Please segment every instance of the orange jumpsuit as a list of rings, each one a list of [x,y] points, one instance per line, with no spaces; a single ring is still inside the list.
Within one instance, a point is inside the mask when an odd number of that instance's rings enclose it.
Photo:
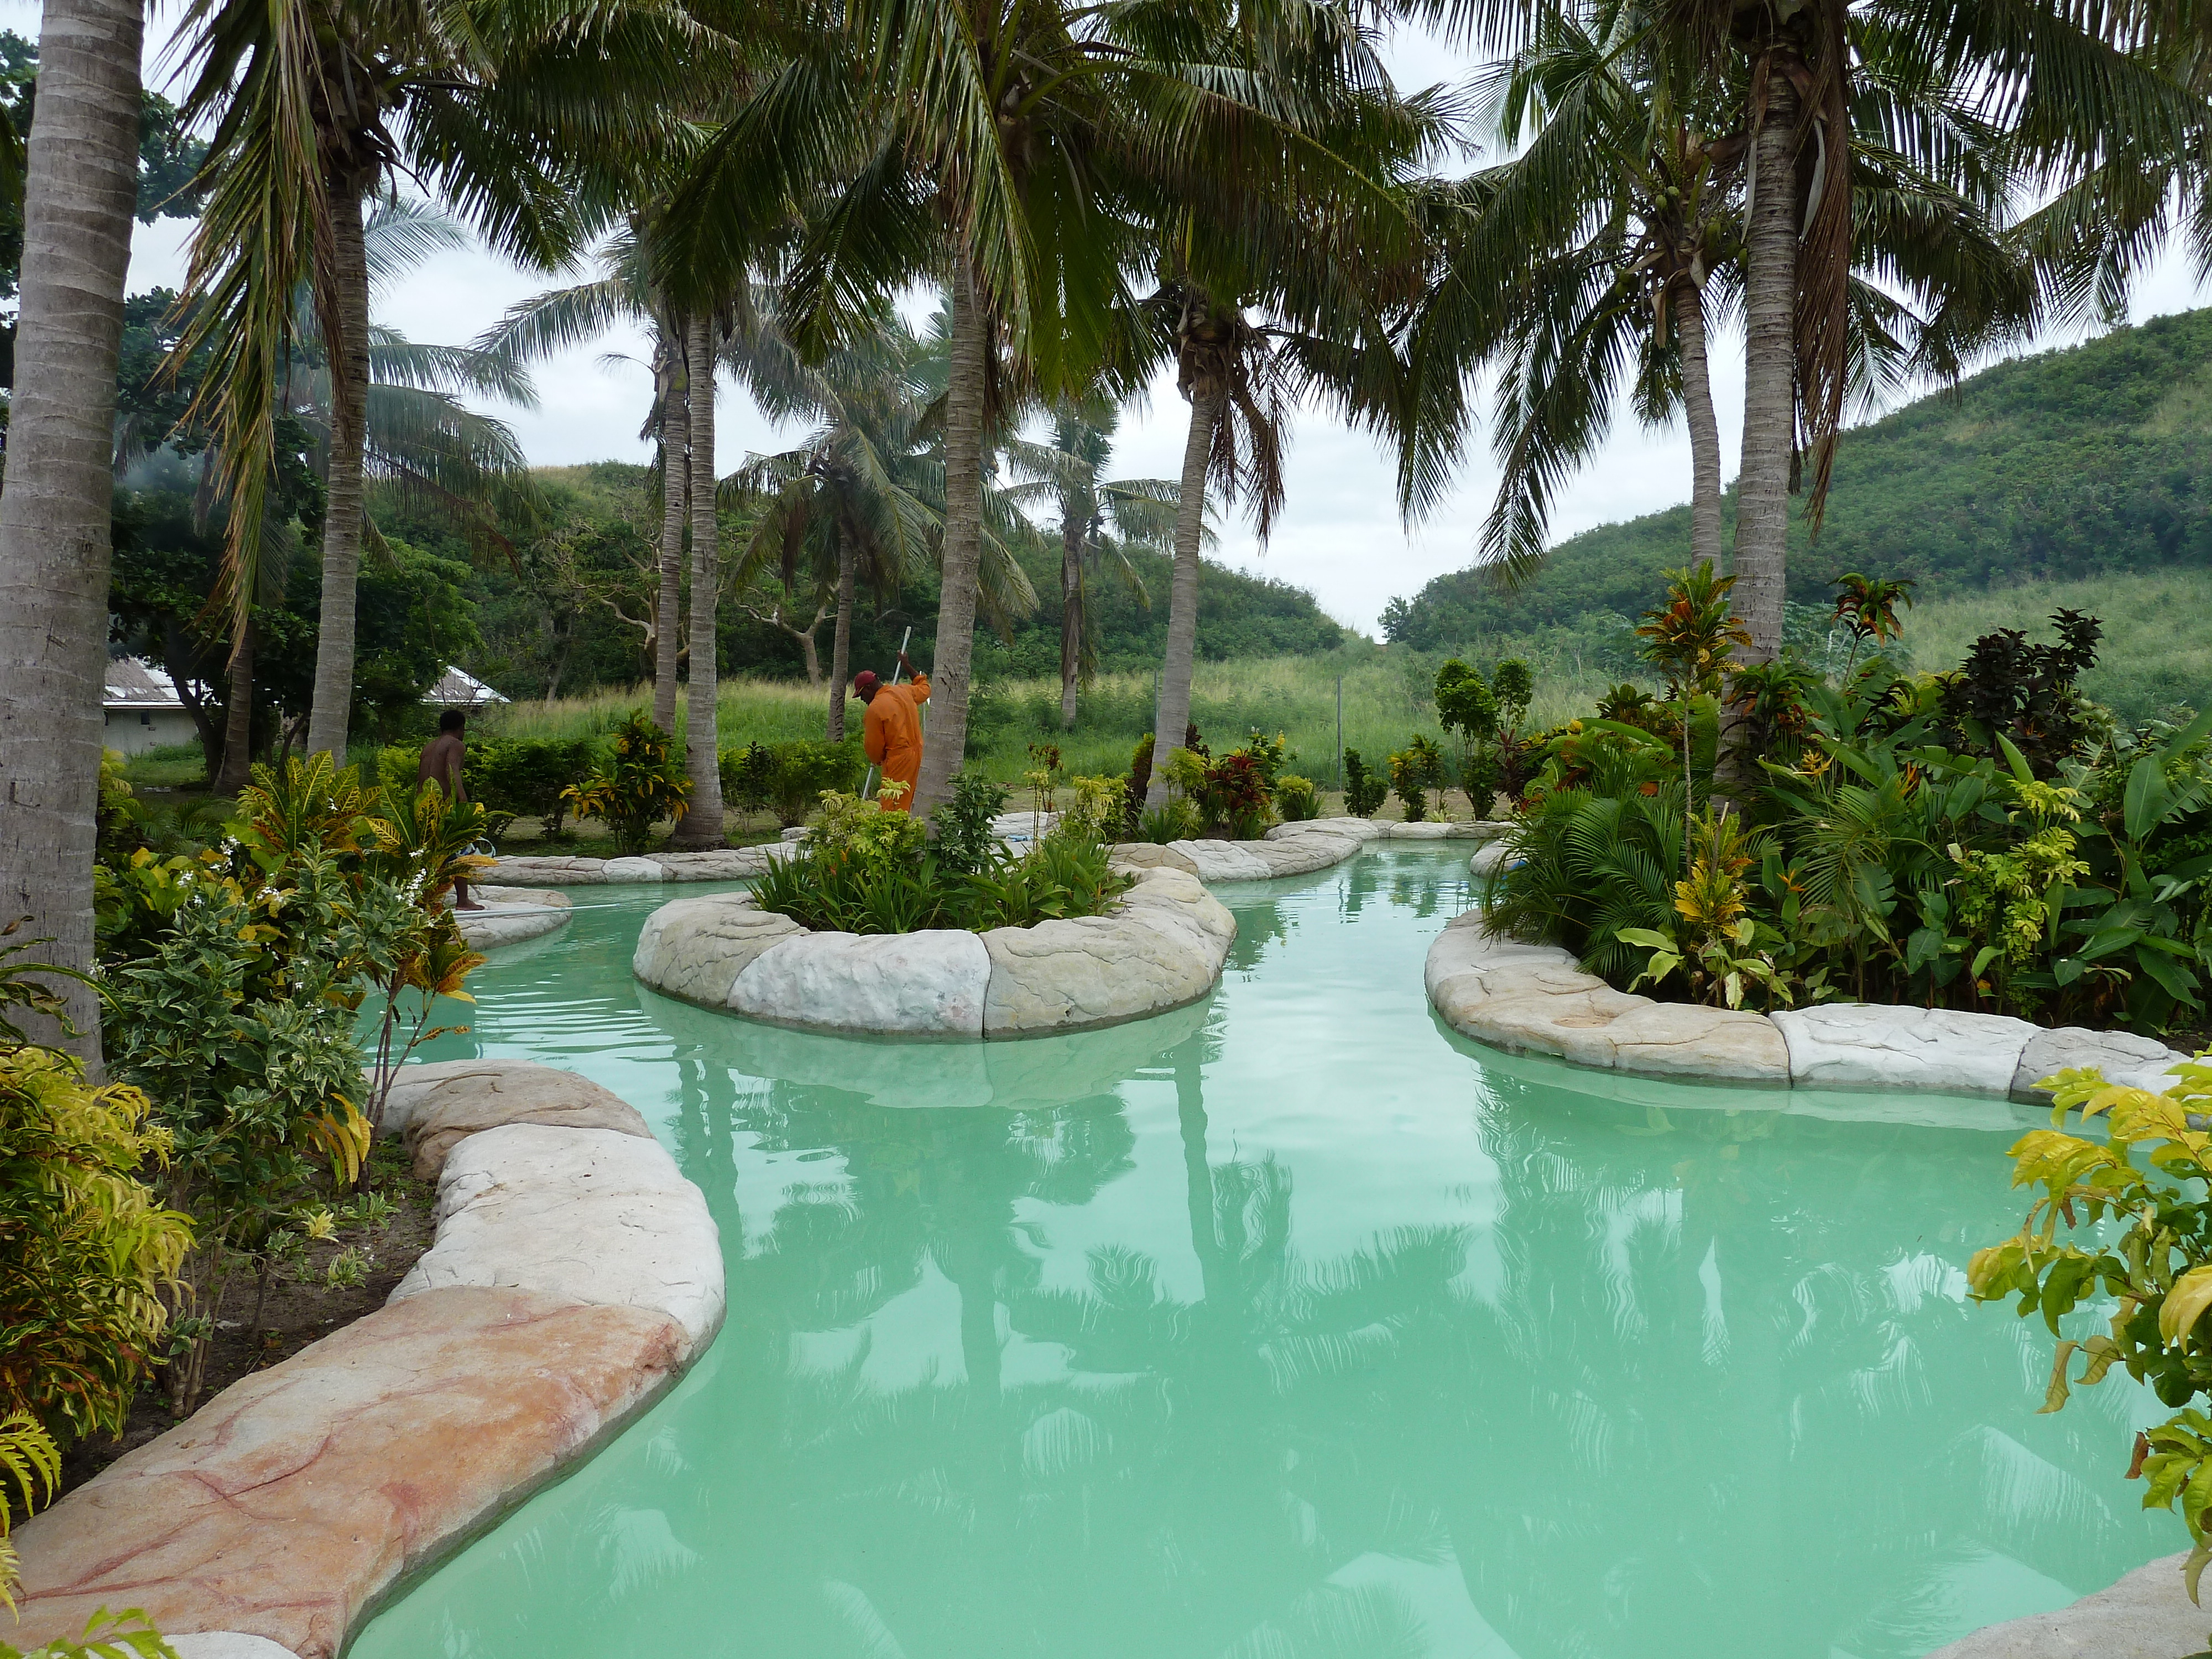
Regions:
[[[906,811],[910,809],[921,766],[923,743],[919,707],[928,700],[929,686],[926,676],[917,673],[909,684],[882,684],[866,707],[863,725],[863,747],[869,761],[881,767],[884,781],[902,781],[908,788],[895,807],[885,802],[886,810]]]

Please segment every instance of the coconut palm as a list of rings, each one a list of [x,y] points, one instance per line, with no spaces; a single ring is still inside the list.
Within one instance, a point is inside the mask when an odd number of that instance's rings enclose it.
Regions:
[[[1297,54],[1255,51],[1266,40],[1298,40],[1316,63],[1332,64],[1359,34],[1348,11],[1324,5],[1247,10],[1232,24],[1194,7],[1122,9],[992,0],[861,1],[825,26],[708,145],[672,216],[671,268],[737,270],[755,257],[763,214],[839,180],[811,219],[786,295],[795,339],[817,353],[878,295],[919,280],[937,283],[951,305],[951,360],[944,413],[946,513],[931,724],[915,804],[923,811],[944,798],[965,744],[970,656],[984,539],[986,453],[1024,396],[1079,395],[1134,302],[1125,278],[1145,242],[1164,242],[1170,210],[1202,198],[1211,220],[1237,220],[1240,190],[1283,186],[1335,163],[1304,129],[1323,84],[1290,85],[1279,69]]]
[[[473,343],[476,349],[520,365],[577,346],[625,323],[643,325],[651,337],[653,397],[641,434],[655,443],[663,505],[654,604],[647,640],[654,661],[653,720],[663,731],[673,731],[680,665],[685,653],[679,622],[684,560],[690,508],[689,374],[681,321],[647,281],[641,244],[641,214],[624,230],[594,251],[599,274],[584,282],[538,294],[514,305]]]
[[[641,149],[640,135],[672,120],[669,86],[712,55],[679,21],[611,8],[483,8],[453,0],[193,0],[181,36],[197,75],[183,113],[213,125],[203,178],[209,192],[191,252],[185,297],[194,319],[180,349],[212,356],[201,415],[217,432],[227,491],[233,497],[230,601],[242,609],[254,588],[253,567],[281,363],[298,338],[291,295],[306,281],[332,365],[331,441],[312,750],[343,752],[351,692],[355,595],[362,537],[363,449],[371,346],[362,207],[402,171],[448,201],[498,250],[541,265],[560,264],[575,252],[611,192],[597,185],[601,172]]]
[[[0,895],[9,919],[25,915],[40,958],[82,973],[93,963],[92,868],[99,770],[112,493],[111,443],[124,293],[137,189],[143,9],[139,0],[46,0],[39,100],[27,148],[23,245],[8,459],[11,486],[0,494],[0,574],[9,595],[0,634]],[[100,1057],[98,1002],[88,984],[68,983],[68,1020],[83,1033],[71,1045],[96,1064]]]
[[[1467,428],[1476,362],[1498,366],[1496,447],[1502,481],[1481,544],[1482,557],[1510,579],[1526,575],[1542,557],[1550,500],[1604,439],[1623,389],[1647,424],[1685,415],[1692,447],[1692,556],[1722,558],[1721,454],[1705,350],[1711,311],[1733,307],[1741,291],[1742,139],[1715,135],[1735,106],[1735,94],[1660,51],[1636,9],[1608,3],[1584,17],[1557,16],[1492,75],[1486,101],[1500,141],[1528,148],[1451,191],[1440,217],[1441,279],[1425,301],[1410,346],[1431,388],[1429,431],[1401,449],[1401,494],[1411,511],[1425,510]],[[1954,380],[1968,351],[2016,337],[2035,314],[2033,276],[1998,228],[2004,186],[1993,132],[1956,110],[1948,112],[1961,139],[1944,177],[1931,177],[1887,142],[1886,132],[1929,112],[1875,52],[1869,52],[1854,155],[1858,239],[1850,283],[1850,382],[1866,403],[1917,374]]]
[[[1060,404],[1052,413],[1050,434],[1044,441],[1012,437],[1001,448],[1006,465],[1028,482],[1009,487],[1005,494],[1019,506],[1048,503],[1058,510],[1061,559],[1061,725],[1068,730],[1075,724],[1078,684],[1088,684],[1095,671],[1094,629],[1088,599],[1090,581],[1101,565],[1109,565],[1138,602],[1149,607],[1149,596],[1130,555],[1135,551],[1160,553],[1170,551],[1178,485],[1164,479],[1106,479],[1119,413],[1111,403],[1092,399]]]
[[[749,383],[772,417],[808,417],[817,423],[799,445],[778,453],[750,455],[732,483],[734,497],[765,504],[734,580],[740,588],[756,573],[773,568],[787,596],[804,580],[817,598],[817,626],[825,609],[835,611],[825,736],[832,743],[844,738],[852,623],[860,581],[882,596],[895,595],[906,572],[928,553],[942,522],[928,499],[934,481],[921,422],[927,399],[921,365],[924,346],[893,317],[885,316],[875,331],[812,367],[805,364],[780,334],[763,330],[745,356]],[[822,684],[811,632],[788,628],[806,650],[810,684]]]

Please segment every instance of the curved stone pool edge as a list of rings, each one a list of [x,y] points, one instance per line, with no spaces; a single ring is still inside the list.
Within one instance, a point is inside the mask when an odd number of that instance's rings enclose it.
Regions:
[[[673,1385],[711,1342],[724,1317],[724,1259],[705,1201],[629,1103],[575,1074],[526,1061],[461,1061],[408,1066],[384,1128],[406,1136],[419,1176],[439,1180],[436,1239],[381,1309],[228,1389],[181,1425],[131,1453],[15,1531],[22,1561],[21,1620],[7,1635],[26,1647],[80,1632],[95,1608],[140,1607],[188,1659],[331,1659],[376,1611],[532,1493],[578,1467]]]
[[[1118,844],[1114,866],[1134,876],[1134,884],[1103,914],[975,933],[953,928],[866,935],[808,929],[785,915],[759,910],[742,891],[674,900],[656,910],[641,927],[631,969],[647,988],[709,1011],[787,1029],[842,1036],[930,1041],[1001,1041],[1075,1034],[1153,1017],[1200,1001],[1217,987],[1237,932],[1235,919],[1206,885],[1311,874],[1356,856],[1372,840],[1477,838],[1494,825],[1378,825],[1356,819],[1280,825],[1262,841]]]

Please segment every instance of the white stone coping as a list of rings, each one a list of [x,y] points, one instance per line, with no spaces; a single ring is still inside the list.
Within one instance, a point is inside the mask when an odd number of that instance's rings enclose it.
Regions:
[[[2183,1573],[2189,1555],[2185,1551],[2132,1570],[2111,1586],[2053,1611],[1986,1626],[1930,1654],[1927,1659],[2079,1659],[2093,1654],[2105,1659],[2180,1659],[2205,1650],[2212,1611],[2189,1600]]]
[[[496,883],[509,886],[542,888],[583,885],[720,881],[751,878],[764,873],[772,862],[793,855],[799,843],[785,841],[760,846],[690,853],[665,852],[647,856],[605,859],[565,855],[503,856],[495,860],[487,872]]]
[[[1157,1014],[1201,999],[1217,984],[1237,929],[1233,916],[1188,872],[1164,866],[1134,872],[1136,883],[1103,915],[986,931],[931,930],[884,936],[809,931],[788,917],[760,910],[747,892],[674,901],[647,918],[632,961],[635,975],[651,988],[696,1005],[798,1030],[866,1036],[960,1040],[1011,1038],[1089,1030]]]
[[[2097,1066],[2109,1080],[2160,1091],[2171,1085],[2168,1069],[2189,1057],[2151,1038],[2078,1028],[2045,1029],[2007,1016],[1903,1006],[1832,1003],[1766,1014],[1657,1000],[1622,992],[1581,969],[1564,948],[1522,943],[1489,933],[1481,910],[1455,918],[1431,945],[1424,971],[1428,996],[1439,1016],[1461,1034],[1499,1048],[1642,1074],[1798,1087],[1898,1088],[2002,1097],[2033,1104],[2048,1101],[2035,1083],[2063,1069]]]
[[[182,1659],[332,1659],[378,1607],[536,1490],[587,1457],[673,1384],[711,1342],[724,1317],[724,1267],[718,1231],[703,1199],[629,1104],[578,1075],[525,1061],[461,1061],[404,1066],[381,1132],[404,1135],[439,1184],[434,1242],[380,1309],[223,1391],[193,1416],[15,1528],[23,1567],[22,1620],[7,1636],[31,1645],[80,1630],[94,1606],[142,1607]]]
[[[455,918],[464,940],[475,951],[483,951],[549,935],[566,927],[571,918],[572,903],[566,894],[549,889],[471,884],[471,896],[481,904],[479,910],[455,910]]]

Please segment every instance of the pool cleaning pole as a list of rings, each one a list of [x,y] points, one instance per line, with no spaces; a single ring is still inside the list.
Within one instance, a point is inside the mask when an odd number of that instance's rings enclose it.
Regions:
[[[876,787],[878,768],[872,763],[868,768],[861,793],[863,799],[873,798]],[[911,637],[911,624],[908,624],[903,634],[898,653],[903,658]],[[895,665],[892,684],[896,684],[902,669]]]

